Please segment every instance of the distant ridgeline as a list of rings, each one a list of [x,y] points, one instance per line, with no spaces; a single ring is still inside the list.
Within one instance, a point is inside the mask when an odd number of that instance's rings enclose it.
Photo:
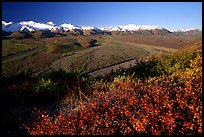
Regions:
[[[76,35],[97,35],[95,34],[102,35],[115,35],[117,34],[122,35],[129,34],[142,35],[140,34],[149,35],[165,35],[163,34],[172,35],[191,35],[195,36],[198,35],[202,35],[202,30],[198,29],[177,30],[173,31],[168,30],[162,27],[160,27],[153,25],[137,25],[133,24],[123,25],[116,27],[104,27],[98,28],[94,26],[87,26],[87,27],[72,25],[74,24],[69,24],[65,23],[58,26],[52,22],[42,23],[31,21],[25,21],[17,23],[9,22],[2,21],[2,36],[5,37],[5,36],[15,37],[16,33],[12,36],[12,33],[17,32],[22,34],[18,34],[20,35],[26,35],[26,37],[30,37],[33,35],[27,35],[27,33],[41,33],[42,37],[53,37],[57,36]]]

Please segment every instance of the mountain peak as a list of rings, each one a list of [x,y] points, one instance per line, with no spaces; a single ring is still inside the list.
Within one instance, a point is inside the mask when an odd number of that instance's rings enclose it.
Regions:
[[[55,24],[51,21],[47,22],[48,26],[49,25],[55,26]]]
[[[9,22],[7,23],[4,21],[2,21],[2,25],[7,25],[5,26],[12,24],[13,24],[13,22]]]
[[[87,30],[98,29],[94,26],[85,26],[81,27],[83,30]]]
[[[203,31],[201,29],[193,28],[189,28],[187,29],[176,29],[171,31],[174,32],[181,32],[194,31]]]
[[[61,24],[60,27],[65,28],[69,30],[76,29],[81,29],[81,27],[75,25],[68,23],[70,24],[65,23],[63,24]]]
[[[118,31],[123,32],[130,31],[149,30],[147,31],[157,30],[153,32],[155,32],[158,30],[163,30],[163,29],[167,30],[167,29],[153,25],[139,25],[133,24],[121,25],[113,27],[111,26],[98,28],[94,26],[77,26],[70,23],[65,23],[58,26],[57,26],[51,21],[44,23],[35,22],[30,20],[31,21],[24,21],[17,23],[2,21],[2,30],[7,32],[26,31],[45,30],[52,30],[52,31],[56,30],[60,30],[60,29],[65,31],[76,30],[81,30],[79,31],[88,30],[93,30],[97,32],[106,31],[112,32],[113,31]],[[202,31],[199,29],[184,29],[186,30],[181,29],[180,30],[172,31],[170,32],[184,32],[192,30],[197,31]]]

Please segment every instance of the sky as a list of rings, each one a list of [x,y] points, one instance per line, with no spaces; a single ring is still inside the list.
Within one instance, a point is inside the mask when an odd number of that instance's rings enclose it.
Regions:
[[[49,21],[53,21],[56,25],[60,25],[64,23],[69,23],[80,26],[92,26],[101,27],[125,25],[129,24],[144,25],[154,25],[165,28],[171,30],[178,29],[182,29],[195,28],[202,29],[202,2],[2,2],[2,20],[7,22],[12,21],[12,22],[29,21],[41,22],[45,23]]]

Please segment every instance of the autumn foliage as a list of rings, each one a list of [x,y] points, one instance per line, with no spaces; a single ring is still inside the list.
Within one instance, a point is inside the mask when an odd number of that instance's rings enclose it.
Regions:
[[[170,74],[163,73],[159,76],[149,77],[144,81],[130,77],[123,76],[115,77],[113,82],[109,83],[103,83],[96,87],[91,97],[83,103],[80,104],[78,109],[70,112],[61,112],[51,115],[46,112],[38,112],[38,118],[30,118],[29,122],[24,123],[23,127],[24,127],[29,135],[63,135],[61,134],[69,135],[116,135],[120,134],[125,135],[133,134],[174,135],[184,135],[188,134],[193,135],[202,134],[202,55],[197,54],[195,58],[189,59],[190,65],[184,69],[177,69]]]

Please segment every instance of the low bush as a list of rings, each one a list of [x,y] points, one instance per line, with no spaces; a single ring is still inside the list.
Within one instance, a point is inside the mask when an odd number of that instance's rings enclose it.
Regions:
[[[114,78],[114,81],[109,84],[103,83],[96,88],[93,92],[93,97],[92,99],[81,104],[77,110],[69,112],[59,112],[59,114],[52,116],[45,112],[39,112],[38,117],[23,125],[29,135],[63,135],[61,134],[70,135],[116,135],[120,134],[125,135],[136,134],[159,135],[185,135],[183,134],[195,135],[202,134],[202,58],[198,53],[193,59],[187,58],[186,62],[190,62],[186,68],[182,69],[177,69],[171,73],[165,73],[165,71],[158,76],[149,77],[143,82],[139,79],[131,78],[133,77],[122,76]],[[177,63],[169,63],[171,67]]]

